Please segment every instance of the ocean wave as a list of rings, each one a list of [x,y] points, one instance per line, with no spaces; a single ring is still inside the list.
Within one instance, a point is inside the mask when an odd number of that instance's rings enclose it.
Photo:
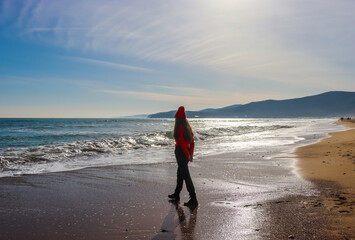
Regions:
[[[109,138],[97,140],[83,140],[70,143],[64,143],[51,145],[47,145],[28,148],[10,148],[2,149],[0,153],[0,167],[8,167],[15,164],[37,163],[46,162],[63,161],[78,158],[89,158],[104,154],[117,154],[119,155],[130,150],[168,146],[173,144],[172,137],[172,133],[166,132],[161,132],[159,133],[153,133],[145,134],[135,137],[131,137]]]
[[[21,140],[27,143],[36,144],[38,139],[43,143],[49,143],[38,145],[17,146],[12,147],[11,142],[17,142],[16,138],[5,140],[10,147],[0,148],[0,177],[29,173],[37,173],[75,169],[79,166],[84,167],[97,166],[97,161],[101,161],[98,165],[113,164],[130,164],[132,161],[137,163],[136,154],[144,156],[155,154],[173,149],[174,143],[172,131],[155,131],[159,125],[155,124],[152,125],[152,132],[141,133],[141,131],[147,131],[147,124],[136,129],[132,129],[129,135],[116,135],[119,134],[124,134],[124,132],[111,133],[107,132],[97,136],[94,131],[88,135],[82,132],[67,132],[63,134],[55,134],[48,136],[39,135],[25,136],[30,138]],[[205,122],[200,122],[204,125],[194,126],[195,132],[195,140],[199,146],[197,150],[204,149],[203,152],[214,151],[211,147],[211,141],[214,145],[221,143],[219,150],[223,149],[222,145],[227,141],[233,141],[233,136],[246,135],[261,132],[272,131],[285,128],[292,128],[295,126],[289,125],[247,125],[231,126],[230,124],[222,125],[205,124]],[[70,142],[55,142],[62,139],[64,140],[69,139],[68,134],[74,134],[76,139]],[[145,164],[153,159],[144,159],[138,163]],[[158,161],[167,161],[162,158]],[[170,123],[166,127],[170,129]]]
[[[199,130],[195,131],[195,138],[199,140],[204,140],[208,138],[221,137],[236,136],[251,133],[253,133],[271,131],[287,128],[292,128],[295,126],[287,125],[272,125],[268,126],[248,125],[244,125],[246,126],[225,127],[217,127],[204,130]]]
[[[129,136],[104,138],[100,139],[82,140],[66,143],[53,144],[37,146],[34,147],[6,148],[0,150],[0,168],[30,163],[38,163],[62,161],[70,160],[74,159],[91,158],[104,155],[120,155],[130,151],[141,149],[145,149],[158,148],[172,146],[174,144],[172,131],[166,131],[162,132],[155,132],[143,134],[136,136]],[[197,141],[212,140],[217,138],[241,135],[251,133],[270,131],[285,128],[292,128],[292,126],[284,125],[258,126],[248,125],[247,126],[225,127],[217,127],[204,130],[195,130],[195,140]],[[40,136],[32,136],[32,138],[36,138]]]
[[[11,131],[18,132],[22,132],[41,131],[46,131],[51,130],[49,131],[58,130],[62,130],[75,129],[73,130],[82,129],[93,129],[98,128],[98,126],[88,125],[79,125],[69,126],[57,125],[59,126],[53,125],[49,125],[47,126],[35,126],[23,128],[14,129]]]

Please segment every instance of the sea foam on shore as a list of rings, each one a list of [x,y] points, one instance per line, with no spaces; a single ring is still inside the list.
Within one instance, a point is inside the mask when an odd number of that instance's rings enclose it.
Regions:
[[[174,143],[172,137],[173,119],[0,119],[0,159],[1,163],[0,177],[73,170],[88,167],[114,165],[151,164],[175,161],[172,150]],[[332,125],[333,119],[191,119],[191,124],[195,133],[196,147],[195,158],[198,162],[199,156],[206,156],[218,153],[247,151],[254,148],[282,147],[282,146],[290,148],[306,139],[311,139],[315,140],[325,136],[327,132],[338,130],[342,127]]]
[[[189,164],[200,206],[192,212],[181,204],[175,205],[169,202],[167,196],[174,189],[176,181],[176,165],[173,153],[174,146],[172,138],[168,136],[169,145],[149,146],[145,148],[130,149],[119,154],[105,153],[97,153],[81,160],[77,157],[41,163],[35,162],[18,163],[20,177],[0,178],[1,199],[0,237],[6,239],[114,239],[163,239],[167,236],[172,238],[215,239],[286,239],[291,235],[303,239],[324,239],[329,234],[323,230],[327,213],[318,204],[320,191],[316,184],[305,180],[294,174],[292,164],[296,159],[290,154],[295,147],[317,141],[331,131],[344,128],[333,124],[334,119],[204,119],[191,121],[196,137],[196,148],[195,161]],[[136,131],[131,133],[130,137],[154,133],[153,128],[166,131],[172,128],[173,121],[168,120],[130,122]],[[46,164],[58,164],[58,168],[66,163],[69,168],[60,173],[56,173],[57,169],[47,168],[42,171],[51,173],[43,174],[21,175],[27,171],[37,173],[35,166],[40,167]],[[181,193],[181,202],[189,199],[185,187]],[[47,144],[51,146],[73,144],[77,141]],[[30,151],[30,148],[48,145],[38,145],[16,150]],[[101,141],[99,137],[78,141]],[[68,172],[76,166],[83,169]],[[143,131],[138,131],[138,126],[144,126]],[[90,168],[94,163],[98,163],[98,167]],[[6,170],[1,173],[15,173]],[[120,134],[118,127],[115,134]],[[152,164],[153,160],[160,164]]]

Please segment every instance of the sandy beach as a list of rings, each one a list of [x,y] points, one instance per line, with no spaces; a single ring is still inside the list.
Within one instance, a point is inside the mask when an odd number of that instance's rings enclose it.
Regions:
[[[327,177],[323,179],[315,175],[320,168],[303,165],[310,157],[304,150],[318,144],[328,144],[334,136],[343,139],[341,132],[316,144],[300,148],[297,152],[300,158],[299,165],[300,170],[309,181],[296,176],[290,165],[292,159],[284,157],[274,158],[279,149],[267,149],[263,151],[245,152],[246,156],[234,153],[222,154],[200,158],[189,166],[197,192],[199,207],[191,210],[181,204],[189,198],[185,186],[179,204],[169,202],[167,196],[174,190],[176,178],[176,163],[98,167],[73,171],[0,178],[0,239],[191,239],[349,239],[353,238],[353,189],[350,182],[343,184]],[[325,154],[339,148],[331,144],[334,150],[326,149],[319,164],[328,166]],[[348,167],[345,174],[341,173],[341,179],[353,175],[352,168]],[[347,158],[352,163],[344,145],[339,147]],[[245,159],[236,165],[235,158]],[[317,151],[312,149],[310,153]]]
[[[231,164],[232,154],[217,156],[225,164],[216,164],[212,157],[203,162],[203,168],[198,163],[190,168],[197,188],[200,205],[197,209],[192,209],[169,202],[167,196],[172,190],[174,186],[176,168],[175,164],[166,164],[139,166],[92,168],[69,172],[44,174],[1,179],[0,216],[0,239],[6,239],[260,239],[284,239],[291,235],[298,236],[298,229],[303,229],[295,219],[294,214],[300,214],[295,205],[301,203],[302,197],[294,197],[289,199],[279,199],[268,202],[263,194],[263,185],[253,184],[246,185],[241,182],[236,182],[232,176],[246,170]],[[284,190],[272,191],[267,194],[280,195]],[[189,199],[184,188],[182,197],[182,201]],[[312,225],[307,236],[317,233]],[[253,188],[253,193],[247,192],[248,188]],[[281,221],[277,224],[269,224],[274,221]],[[321,233],[317,239],[323,239]],[[272,173],[268,168],[267,172]]]
[[[0,240],[355,240],[355,27],[355,0],[272,0],[172,1],[102,0],[0,0]]]
[[[320,204],[324,204],[329,214],[333,216],[331,224],[328,228],[340,237],[345,236],[345,239],[355,239],[355,217],[354,213],[355,195],[355,128],[355,121],[339,121],[335,124],[342,124],[352,129],[346,131],[331,133],[329,138],[324,139],[317,143],[299,148],[297,149],[296,153],[300,159],[298,162],[299,172],[305,178],[317,183],[323,197]]]

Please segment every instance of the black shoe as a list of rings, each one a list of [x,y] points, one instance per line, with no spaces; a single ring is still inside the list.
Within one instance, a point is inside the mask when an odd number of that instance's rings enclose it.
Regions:
[[[184,206],[189,206],[189,207],[193,206],[197,206],[198,204],[198,202],[196,198],[191,198],[189,201],[184,203]]]
[[[175,201],[179,201],[180,199],[179,195],[175,193],[167,196],[170,197],[168,198],[175,200]]]

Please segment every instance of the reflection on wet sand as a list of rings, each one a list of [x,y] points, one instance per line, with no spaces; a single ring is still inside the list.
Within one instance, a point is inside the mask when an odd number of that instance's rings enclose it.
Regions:
[[[153,238],[154,240],[165,239],[174,239],[178,236],[174,232],[178,225],[180,231],[179,236],[181,233],[181,239],[188,240],[194,240],[194,233],[197,217],[197,210],[198,210],[197,206],[189,207],[189,212],[185,213],[182,207],[175,201],[168,201],[171,203],[171,207],[169,211],[162,224],[160,232]],[[177,219],[175,217],[177,213]]]

